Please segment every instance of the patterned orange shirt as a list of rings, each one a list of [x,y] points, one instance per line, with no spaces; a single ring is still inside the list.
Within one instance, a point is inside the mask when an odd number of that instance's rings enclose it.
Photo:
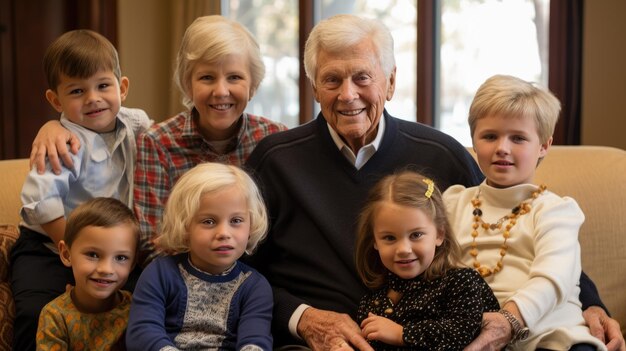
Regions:
[[[121,303],[113,309],[106,312],[93,314],[80,312],[73,303],[68,291],[46,305],[41,311],[36,339],[37,350],[49,350],[53,351],[68,350],[88,350],[92,351],[99,350],[125,350],[125,343],[124,336],[127,325],[131,299],[131,294],[126,291],[118,291],[121,296]]]

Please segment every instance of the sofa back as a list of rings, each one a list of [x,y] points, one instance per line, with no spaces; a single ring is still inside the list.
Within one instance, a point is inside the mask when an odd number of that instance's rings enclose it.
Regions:
[[[620,322],[622,333],[626,334],[626,251],[626,151],[617,148],[594,146],[553,146],[539,166],[535,179],[536,183],[546,184],[550,190],[562,196],[570,196],[578,202],[586,217],[579,234],[579,240],[581,244],[583,269],[596,284],[603,301],[613,316]]]

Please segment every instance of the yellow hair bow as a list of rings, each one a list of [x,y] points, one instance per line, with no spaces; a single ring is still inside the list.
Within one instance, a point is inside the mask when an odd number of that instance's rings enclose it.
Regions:
[[[434,191],[434,182],[430,179],[426,178],[421,180],[428,185],[428,188],[426,192],[425,191],[425,196],[430,199]]]

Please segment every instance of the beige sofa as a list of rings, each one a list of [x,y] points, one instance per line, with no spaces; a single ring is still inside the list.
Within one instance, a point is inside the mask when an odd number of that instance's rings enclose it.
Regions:
[[[607,307],[622,326],[622,332],[626,334],[626,295],[623,291],[626,286],[626,151],[608,147],[582,146],[553,146],[540,166],[536,178],[536,182],[546,184],[550,190],[562,195],[570,196],[576,199],[585,213],[587,218],[580,232],[583,269],[595,282]],[[13,307],[7,280],[8,269],[7,254],[17,235],[14,226],[19,223],[20,192],[22,184],[28,170],[28,160],[8,160],[0,162],[0,224],[9,224],[0,228],[0,302],[0,350],[9,350],[12,327]]]

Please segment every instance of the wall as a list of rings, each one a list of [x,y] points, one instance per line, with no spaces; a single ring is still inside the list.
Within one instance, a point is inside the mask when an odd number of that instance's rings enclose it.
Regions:
[[[172,36],[169,0],[126,0],[118,2],[118,47],[122,74],[127,76],[130,81],[129,95],[123,105],[129,107],[143,108],[153,120],[160,121],[168,118],[169,89],[175,89],[172,79],[173,73],[172,68],[174,63],[171,59]]]
[[[593,1],[585,1],[585,10],[583,44],[582,132],[581,139],[583,144],[590,145],[606,145],[626,149],[626,47],[624,43],[626,31],[626,21],[622,18],[626,12],[626,2],[622,0],[615,0]]]

